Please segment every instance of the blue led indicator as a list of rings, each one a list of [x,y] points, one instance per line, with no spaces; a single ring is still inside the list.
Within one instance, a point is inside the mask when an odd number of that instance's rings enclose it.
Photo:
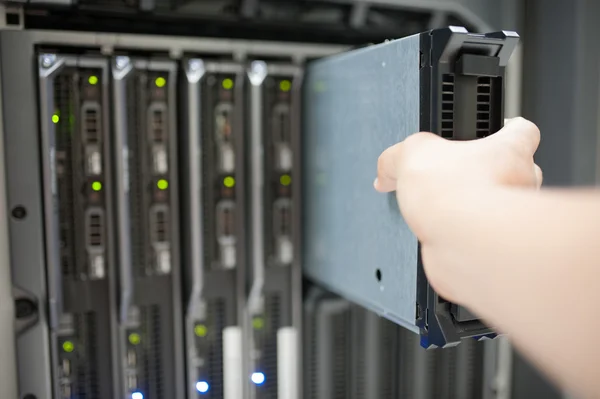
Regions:
[[[264,373],[260,372],[253,372],[251,376],[251,380],[254,384],[258,385],[262,385],[265,381],[266,378]]]
[[[196,388],[198,392],[203,393],[201,394],[208,392],[210,388],[208,382],[204,381],[198,381],[196,384]]]
[[[131,399],[143,399],[144,397],[144,395],[140,392],[133,392],[131,395]]]

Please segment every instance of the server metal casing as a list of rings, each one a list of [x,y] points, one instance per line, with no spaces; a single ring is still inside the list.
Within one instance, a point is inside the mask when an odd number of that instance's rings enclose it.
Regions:
[[[422,267],[418,242],[399,212],[394,193],[380,194],[373,189],[378,157],[387,148],[420,131],[430,131],[451,139],[465,139],[483,137],[499,129],[503,116],[502,102],[504,69],[518,40],[516,33],[504,32],[481,35],[468,33],[464,28],[451,27],[432,31],[318,60],[308,66],[305,79],[303,150],[304,180],[304,271],[311,278],[326,287],[421,335],[423,347],[453,346],[468,337],[492,337],[494,332],[462,309],[442,300],[429,285]]]

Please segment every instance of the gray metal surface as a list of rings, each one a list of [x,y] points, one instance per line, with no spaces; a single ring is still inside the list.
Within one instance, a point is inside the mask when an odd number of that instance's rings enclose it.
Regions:
[[[378,157],[385,148],[402,140],[419,129],[419,36],[405,38],[319,61],[309,65],[305,84],[304,103],[305,111],[304,132],[304,180],[305,198],[304,267],[307,274],[330,289],[403,325],[414,330],[417,269],[417,241],[399,213],[394,194],[379,194],[373,189]],[[380,270],[381,282],[375,277]]]
[[[15,330],[13,326],[15,318],[15,311],[10,263],[9,230],[7,221],[9,220],[6,188],[5,153],[5,132],[0,122],[0,220],[5,221],[0,227],[0,340],[1,344],[0,349],[0,397],[12,398],[17,397],[17,372],[15,340]],[[0,120],[3,120],[3,110],[2,105],[3,99],[0,95]],[[2,92],[1,65],[0,66],[0,93]]]
[[[38,399],[51,399],[51,377],[48,320],[46,312],[47,302],[46,278],[43,235],[42,184],[38,122],[36,76],[33,44],[27,34],[15,32],[0,32],[0,46],[2,65],[3,125],[5,136],[5,152],[8,210],[21,205],[27,212],[25,219],[18,220],[14,218],[9,219],[11,265],[13,284],[36,297],[39,302],[39,322],[17,336],[16,345],[19,395],[32,394]],[[2,345],[10,345],[3,341]]]

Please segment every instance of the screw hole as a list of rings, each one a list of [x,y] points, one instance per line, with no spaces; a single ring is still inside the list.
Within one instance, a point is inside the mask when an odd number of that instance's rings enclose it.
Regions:
[[[377,269],[375,273],[376,278],[378,282],[381,282],[382,277],[382,273],[380,269]]]
[[[15,219],[20,220],[24,219],[27,215],[27,213],[26,209],[22,206],[16,206],[12,211],[12,215]]]

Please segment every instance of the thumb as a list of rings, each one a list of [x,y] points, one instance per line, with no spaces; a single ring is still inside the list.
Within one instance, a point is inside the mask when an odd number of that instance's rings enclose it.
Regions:
[[[524,151],[526,151],[527,155],[533,156],[537,150],[540,142],[540,130],[535,124],[528,120],[521,117],[505,120],[505,126],[499,131],[497,133],[487,137],[486,140],[498,142],[501,141],[517,147]]]

